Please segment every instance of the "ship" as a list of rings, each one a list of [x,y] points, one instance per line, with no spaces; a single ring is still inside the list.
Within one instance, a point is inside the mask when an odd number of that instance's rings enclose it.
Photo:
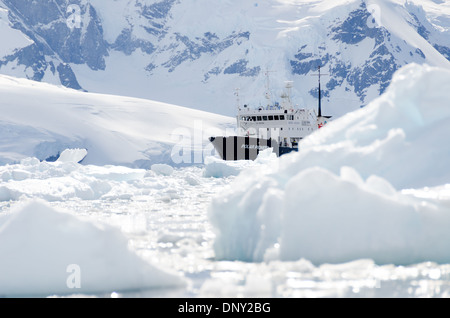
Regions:
[[[293,152],[298,152],[300,141],[307,136],[326,125],[330,120],[332,116],[323,116],[322,112],[320,78],[320,66],[319,68],[318,106],[317,110],[294,107],[291,97],[291,90],[293,86],[293,82],[289,81],[285,82],[285,92],[280,96],[281,100],[272,103],[270,97],[269,88],[265,95],[268,100],[267,106],[262,107],[252,108],[245,104],[241,107],[238,102],[236,119],[237,121],[237,130],[238,134],[230,136],[214,136],[209,138],[219,156],[224,160],[230,161],[245,160],[255,160],[261,151],[270,148],[278,157]]]

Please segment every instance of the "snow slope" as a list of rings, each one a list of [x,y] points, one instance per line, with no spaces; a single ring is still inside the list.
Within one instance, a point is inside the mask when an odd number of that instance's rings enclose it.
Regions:
[[[418,31],[415,26],[406,19],[403,18],[404,13],[399,8],[384,0],[369,0],[367,3],[368,8],[373,8],[379,10],[379,23],[389,30],[392,35],[402,39],[413,48],[420,48],[421,51],[427,59],[426,63],[435,66],[449,68],[449,61],[421,34]],[[406,4],[407,8],[411,10],[411,14],[418,19],[418,18],[415,14],[424,14],[423,7],[410,5]]]
[[[34,42],[18,30],[12,29],[9,22],[8,15],[8,11],[0,7],[0,32],[2,39],[2,44],[0,47],[0,56],[4,56],[9,55],[13,53],[17,50],[19,50],[33,43]]]
[[[215,253],[221,259],[235,259],[255,261],[266,259],[296,260],[304,257],[316,264],[345,262],[359,258],[369,258],[380,264],[409,264],[427,261],[450,263],[448,228],[450,224],[448,185],[450,181],[448,165],[450,158],[450,145],[443,141],[450,133],[450,115],[449,100],[450,70],[412,64],[398,71],[386,93],[365,108],[341,117],[303,140],[298,153],[285,156],[262,167],[241,173],[229,190],[215,199],[210,212],[210,218],[216,229]]]
[[[148,167],[154,163],[187,164],[203,162],[203,153],[213,149],[207,147],[209,134],[222,132],[235,122],[230,118],[209,113],[147,100],[109,95],[86,93],[24,79],[20,79],[1,75],[0,80],[0,109],[0,164],[13,163],[27,157],[35,157],[41,160],[52,158],[56,159],[61,152],[67,148],[83,148],[88,151],[83,163],[100,165],[111,164],[120,164],[129,166]]]

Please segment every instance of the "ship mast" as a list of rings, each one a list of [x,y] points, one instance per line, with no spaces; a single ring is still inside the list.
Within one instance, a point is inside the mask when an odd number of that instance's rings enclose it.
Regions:
[[[236,105],[238,112],[240,109],[240,98],[239,93],[240,89],[238,88],[235,89],[235,94],[234,94],[236,97]]]
[[[318,76],[318,117],[322,117],[322,107],[321,100],[322,98],[321,93],[321,68],[322,67],[318,66],[318,74],[312,74],[312,76]],[[328,74],[322,74],[323,75],[330,75]]]
[[[318,68],[318,99],[318,116],[320,117],[322,116],[321,111],[321,86],[320,75],[321,77],[320,70],[320,65]]]
[[[269,73],[274,73],[277,71],[270,71],[268,68],[265,73],[266,77],[266,91],[265,96],[268,101],[268,106],[270,106],[271,102],[271,97],[270,82]]]

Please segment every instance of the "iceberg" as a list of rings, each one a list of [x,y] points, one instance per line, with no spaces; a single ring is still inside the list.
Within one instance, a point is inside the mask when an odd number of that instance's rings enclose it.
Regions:
[[[216,231],[215,252],[218,259],[260,261],[273,259],[286,260],[307,259],[315,264],[338,263],[369,257],[379,264],[409,264],[425,261],[450,263],[450,251],[448,196],[436,196],[432,198],[415,195],[415,190],[431,187],[439,188],[450,182],[450,171],[447,167],[450,160],[450,144],[442,141],[450,134],[450,70],[412,64],[398,71],[386,93],[366,107],[341,117],[303,140],[298,153],[290,154],[240,174],[227,192],[218,195],[211,204],[209,215]]]
[[[39,200],[35,200],[21,204],[11,211],[11,215],[0,227],[0,296],[34,296],[58,294],[60,295],[77,293],[82,294],[106,293],[129,290],[156,288],[183,287],[185,280],[176,274],[157,268],[133,252],[128,247],[128,241],[119,230],[110,226],[101,226],[81,219],[70,213],[52,208],[49,204]]]

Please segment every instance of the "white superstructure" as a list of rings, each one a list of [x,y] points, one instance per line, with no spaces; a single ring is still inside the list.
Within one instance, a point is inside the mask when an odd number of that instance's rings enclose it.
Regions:
[[[281,101],[270,104],[264,107],[252,108],[246,105],[238,106],[237,117],[237,125],[242,135],[259,138],[274,139],[278,142],[280,147],[296,148],[300,140],[319,128],[325,124],[329,117],[319,116],[314,109],[295,108],[291,100],[290,93],[292,86],[292,82],[286,82],[286,91],[281,97]]]
[[[219,155],[225,160],[254,160],[258,157],[259,152],[267,148],[273,148],[274,152],[279,156],[294,151],[298,151],[300,140],[326,124],[330,117],[321,115],[320,67],[319,69],[319,94],[318,113],[313,109],[307,109],[294,107],[291,98],[290,93],[292,86],[292,82],[286,82],[286,92],[282,94],[280,102],[270,102],[270,91],[268,86],[266,96],[269,102],[265,107],[252,108],[247,105],[240,106],[239,93],[236,94],[238,103],[237,116],[236,115],[237,122],[238,134],[234,136],[215,136],[209,138]]]

